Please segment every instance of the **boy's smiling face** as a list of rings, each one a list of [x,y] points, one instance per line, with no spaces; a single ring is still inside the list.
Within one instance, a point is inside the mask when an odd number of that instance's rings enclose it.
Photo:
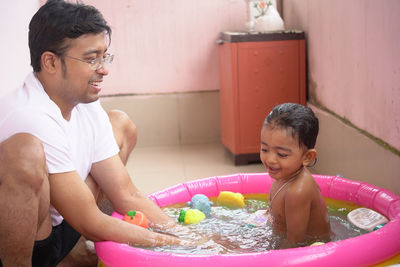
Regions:
[[[303,166],[306,159],[306,148],[300,146],[297,136],[293,137],[291,133],[284,128],[270,125],[264,125],[261,132],[261,141],[260,158],[272,179],[285,181],[285,180],[289,179]]]

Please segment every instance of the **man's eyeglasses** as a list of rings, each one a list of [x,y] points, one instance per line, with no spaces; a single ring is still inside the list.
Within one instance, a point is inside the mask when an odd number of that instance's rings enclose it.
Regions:
[[[83,62],[89,64],[92,70],[98,70],[103,67],[103,64],[108,64],[112,63],[114,56],[113,54],[106,53],[102,59],[96,58],[92,60],[86,60],[70,56],[66,55],[63,55],[66,57]]]

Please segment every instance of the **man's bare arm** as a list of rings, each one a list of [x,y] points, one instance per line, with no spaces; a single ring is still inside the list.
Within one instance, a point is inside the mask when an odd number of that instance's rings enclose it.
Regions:
[[[129,210],[135,210],[142,211],[150,221],[152,227],[161,228],[167,228],[175,226],[176,224],[172,219],[163,212],[161,210],[155,203],[146,196],[142,194],[132,182],[128,172],[117,154],[116,156],[107,159],[93,164],[92,167],[91,174],[94,179],[99,185],[113,205],[115,210],[123,214]]]
[[[55,174],[50,174],[50,196],[52,205],[56,208],[68,223],[75,229],[87,238],[94,241],[110,240],[117,242],[141,246],[156,246],[168,244],[179,244],[181,241],[173,236],[163,235],[153,232],[138,226],[127,223],[123,221],[104,214],[98,208],[92,192],[76,172],[70,172]]]

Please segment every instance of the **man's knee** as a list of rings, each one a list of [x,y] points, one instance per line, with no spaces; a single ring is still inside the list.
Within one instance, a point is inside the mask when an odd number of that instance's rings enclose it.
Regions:
[[[126,113],[122,111],[118,110],[113,110],[108,112],[108,115],[113,128],[114,135],[116,139],[119,146],[126,145],[132,149],[136,145],[137,139],[137,130],[136,126]]]
[[[47,177],[46,161],[43,146],[39,139],[30,134],[24,133],[20,133],[12,136],[4,141],[0,144],[0,162],[3,162],[0,166],[0,181],[7,182],[19,183],[19,185],[27,185],[36,191],[40,190],[44,178]]]

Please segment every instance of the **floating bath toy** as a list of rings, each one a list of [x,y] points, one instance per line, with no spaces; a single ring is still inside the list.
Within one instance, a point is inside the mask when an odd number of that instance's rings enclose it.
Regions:
[[[317,246],[325,244],[324,242],[314,242],[314,243],[309,246]]]
[[[249,226],[258,227],[266,226],[266,225],[268,222],[268,214],[266,210],[257,210],[256,212],[252,213],[248,219],[247,218],[246,222]]]
[[[186,211],[182,209],[180,212],[180,214],[178,220],[179,222],[183,222],[185,224],[196,224],[205,219],[206,217],[206,216],[202,211],[195,209],[190,209],[186,210]]]
[[[356,226],[364,230],[371,232],[375,230],[377,230],[384,226],[387,222],[388,224],[388,219],[379,213],[371,209],[365,208],[358,208],[348,213],[347,217],[350,222]]]
[[[129,223],[134,224],[140,226],[144,228],[148,228],[148,224],[146,216],[141,212],[140,211],[136,211],[130,210],[132,211],[129,211],[124,215],[123,220]]]
[[[221,206],[225,206],[231,208],[241,208],[245,207],[244,198],[244,196],[240,193],[236,193],[229,191],[221,191],[218,196],[217,199],[217,204]]]
[[[193,209],[195,209],[199,210],[205,214],[208,219],[211,215],[211,207],[213,204],[213,202],[209,200],[209,199],[206,195],[202,194],[197,194],[192,197],[191,201],[187,202],[187,205]]]

